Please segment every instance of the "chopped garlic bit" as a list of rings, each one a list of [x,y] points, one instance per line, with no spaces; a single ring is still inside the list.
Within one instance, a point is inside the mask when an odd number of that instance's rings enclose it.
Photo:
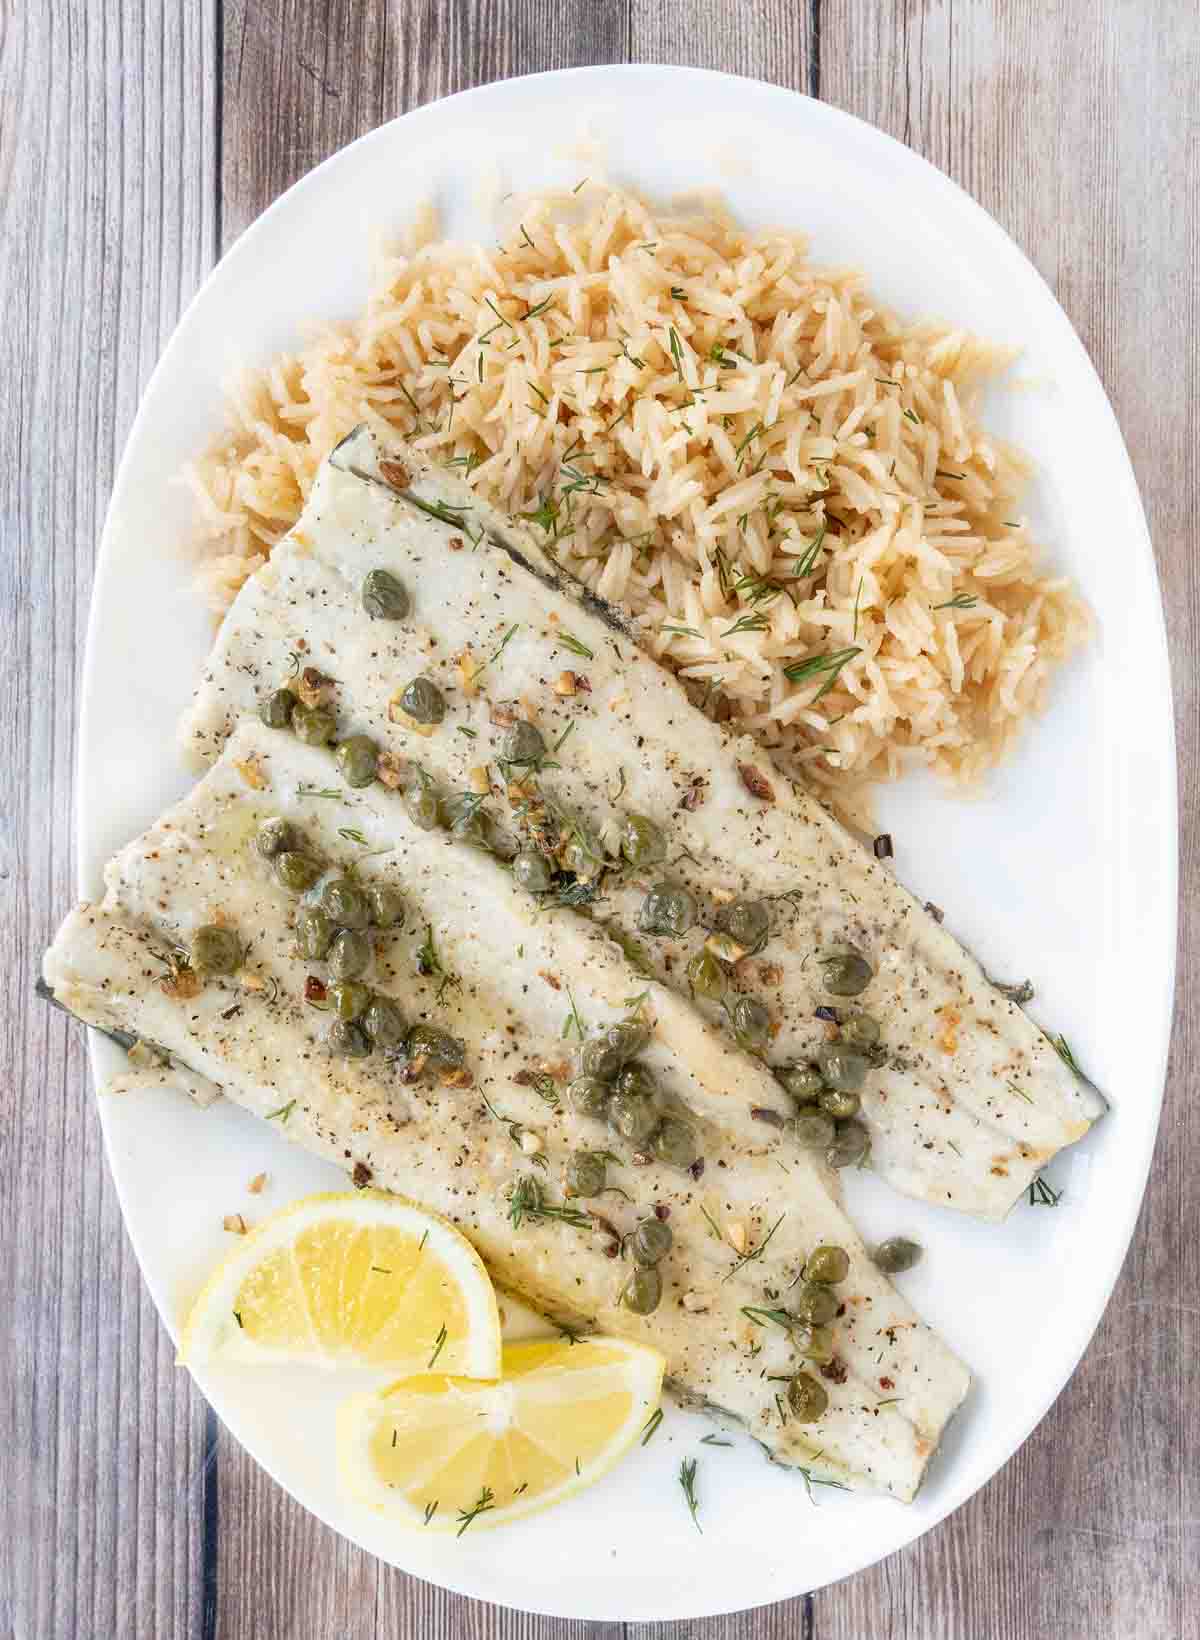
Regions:
[[[267,784],[267,779],[257,755],[251,754],[244,759],[235,761],[234,766],[242,777],[246,785],[256,790],[262,790]]]
[[[534,1133],[527,1130],[522,1133],[520,1144],[520,1148],[526,1154],[531,1156],[541,1154],[545,1147],[543,1139]]]
[[[744,1254],[748,1244],[746,1227],[741,1221],[729,1221],[726,1227],[726,1236],[731,1245],[739,1255]]]
[[[249,1193],[257,1195],[262,1193],[267,1180],[267,1174],[264,1172],[260,1172],[251,1179],[247,1187]]]
[[[247,1233],[247,1225],[243,1216],[239,1213],[225,1215],[222,1222],[223,1229],[228,1232],[243,1235]]]
[[[708,1299],[695,1290],[690,1290],[684,1293],[681,1302],[684,1309],[691,1314],[705,1313],[708,1308]]]

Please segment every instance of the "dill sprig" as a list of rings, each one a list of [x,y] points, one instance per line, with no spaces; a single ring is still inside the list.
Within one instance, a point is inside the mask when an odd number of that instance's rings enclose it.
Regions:
[[[1063,1190],[1055,1191],[1040,1173],[1029,1186],[1028,1196],[1030,1205],[1057,1206],[1062,1198]]]
[[[849,646],[843,649],[809,657],[805,660],[784,668],[784,674],[790,681],[799,683],[813,679],[822,674],[829,674],[813,699],[813,704],[820,700],[835,684],[843,667],[862,651],[860,646]]]
[[[808,544],[803,554],[792,569],[794,578],[803,578],[812,574],[818,556],[821,550],[827,531],[827,527],[823,522],[816,536],[812,542]]]
[[[436,1513],[439,1506],[439,1500],[434,1499],[427,1503],[424,1510],[424,1524],[427,1526]]]
[[[733,1442],[721,1439],[711,1433],[701,1438],[701,1444],[703,1444],[715,1447],[732,1448],[734,1444]]]
[[[418,972],[424,977],[436,977],[439,981],[435,1000],[440,1003],[446,989],[451,986],[458,987],[461,983],[457,976],[445,969],[438,954],[433,940],[431,924],[427,923],[425,927],[425,939],[417,951],[416,962]]]
[[[679,1472],[679,1481],[693,1522],[698,1532],[703,1532],[698,1519],[698,1502],[695,1487],[698,1460],[693,1458],[683,1460]]]
[[[483,1486],[480,1494],[474,1505],[468,1510],[458,1510],[458,1517],[460,1524],[455,1537],[461,1537],[463,1533],[476,1518],[483,1513],[495,1508],[494,1494],[489,1487]]]
[[[757,611],[740,616],[734,625],[723,632],[721,637],[727,637],[741,633],[764,631],[770,626],[769,617],[762,612]]]
[[[463,511],[453,509],[439,501],[427,502],[409,491],[399,492],[405,500],[422,512],[441,522],[463,530],[467,528]]]
[[[511,1119],[496,1109],[488,1097],[481,1092],[481,1096],[488,1110],[495,1119],[506,1126],[510,1140],[518,1149],[522,1149],[522,1140],[527,1130],[519,1121]],[[529,1158],[537,1167],[548,1168],[548,1159],[543,1153],[535,1153]]]
[[[746,1265],[762,1258],[768,1245],[786,1216],[786,1211],[777,1219],[761,1242],[753,1249],[740,1257],[723,1279],[727,1280],[742,1269]]]
[[[1023,1100],[1028,1104],[1033,1105],[1035,1102],[1031,1096],[1022,1089],[1011,1079],[1007,1079],[1007,1085],[1013,1093]]]
[[[548,1203],[545,1198],[540,1181],[532,1175],[524,1175],[517,1183],[510,1197],[509,1218],[513,1228],[518,1229],[525,1220],[555,1220],[569,1224],[576,1228],[587,1229],[592,1228],[592,1220],[588,1215],[574,1208]]]
[[[945,609],[970,610],[978,604],[978,596],[960,593],[949,600],[933,606],[934,611]]]
[[[663,1421],[664,1415],[661,1408],[656,1408],[644,1427],[640,1445],[645,1446],[651,1440]]]
[[[478,669],[476,676],[497,659],[519,629],[519,622],[508,628],[496,649],[481,665]]]
[[[790,1332],[798,1325],[797,1318],[787,1311],[779,1308],[763,1308],[752,1306],[741,1306],[741,1312],[754,1324],[760,1326],[770,1322]]]
[[[722,1233],[719,1227],[716,1223],[703,1204],[699,1204],[701,1212],[709,1227],[709,1230],[712,1236],[719,1241],[723,1240]]]
[[[284,1105],[269,1113],[265,1119],[269,1120],[280,1118],[286,1124],[297,1103],[297,1099],[293,1099]]]
[[[302,797],[306,797],[337,800],[343,800],[343,794],[340,790],[333,788],[318,788],[304,785],[300,785],[297,789],[297,794]]]
[[[1065,1064],[1078,1076],[1082,1079],[1082,1073],[1064,1036],[1060,1034],[1050,1038],[1053,1047]]]
[[[567,993],[570,1004],[570,1010],[567,1015],[562,1028],[562,1038],[567,1038],[573,1030],[577,1035],[580,1042],[584,1040],[586,1033],[584,1023],[579,1013],[570,987],[567,986]]]
[[[761,436],[765,431],[765,425],[760,421],[755,424],[735,448],[736,466],[740,469],[748,448],[752,441]]]
[[[439,1329],[431,1356],[426,1369],[431,1370],[439,1356],[448,1338],[447,1327],[443,1324]]]
[[[569,633],[560,632],[555,640],[557,646],[566,648],[572,652],[586,659],[594,659],[594,652],[585,644]]]

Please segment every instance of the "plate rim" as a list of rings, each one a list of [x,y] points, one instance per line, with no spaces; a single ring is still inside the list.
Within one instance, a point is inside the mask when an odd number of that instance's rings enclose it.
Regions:
[[[785,1596],[769,1593],[766,1602],[813,1592],[865,1570],[923,1537],[978,1494],[1023,1447],[1073,1376],[1100,1323],[1119,1278],[1144,1200],[1160,1125],[1174,1021],[1178,950],[1178,775],[1173,691],[1161,581],[1136,474],[1109,394],[1077,330],[1046,280],[1016,240],[975,198],[936,165],[871,122],[803,92],[752,77],[681,65],[608,63],[549,70],[492,81],[425,102],[358,136],[295,180],[248,225],[209,270],[182,311],[142,391],[114,475],[95,561],[80,683],[79,728],[74,771],[76,886],[81,899],[93,891],[94,879],[87,869],[91,812],[84,780],[84,761],[89,740],[90,688],[101,650],[99,589],[113,573],[120,516],[155,398],[172,374],[176,354],[184,350],[197,310],[249,260],[276,217],[320,177],[340,165],[353,165],[359,151],[390,138],[404,124],[413,129],[497,92],[565,81],[645,80],[653,76],[700,82],[762,103],[799,101],[810,106],[807,116],[835,132],[840,126],[879,144],[970,219],[1035,286],[1045,303],[1044,314],[1085,373],[1120,458],[1106,473],[1106,483],[1123,491],[1123,506],[1138,525],[1137,549],[1147,557],[1157,596],[1154,653],[1144,659],[1166,708],[1162,797],[1170,843],[1162,891],[1170,912],[1165,997],[1158,1010],[1157,1055],[1135,1184],[1117,1216],[1122,1222],[1107,1269],[1075,1330],[1077,1346],[1065,1353],[1062,1371],[1051,1378],[1007,1453],[968,1485],[949,1484],[934,1518],[917,1524],[909,1536],[855,1567]],[[151,1287],[140,1249],[131,1231],[101,1103],[97,1102],[106,1160],[142,1278]],[[476,1599],[496,1599],[479,1591],[478,1580],[435,1577],[403,1567],[405,1574]],[[586,1617],[596,1621],[640,1621],[662,1619],[661,1608],[634,1609],[627,1603]],[[300,1500],[238,1433],[251,1458],[303,1508],[362,1549],[320,1509]],[[514,1609],[550,1616],[577,1618],[586,1614],[531,1592],[530,1602]],[[684,1621],[756,1608],[738,1604],[708,1604],[673,1614]],[[102,1046],[93,1035],[88,1044],[93,1086],[99,1084]],[[155,1301],[161,1321],[174,1339],[175,1322]]]

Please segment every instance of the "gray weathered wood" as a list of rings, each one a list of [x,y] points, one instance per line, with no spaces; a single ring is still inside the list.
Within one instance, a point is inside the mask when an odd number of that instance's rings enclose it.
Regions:
[[[1200,942],[1197,567],[1190,536],[1200,504],[1195,445],[1199,34],[1191,0],[1136,7],[1119,0],[879,0],[187,0],[0,0],[0,373],[9,412],[0,480],[0,750],[0,951],[6,974],[29,974],[73,888],[70,806],[79,667],[95,545],[112,471],[142,385],[180,308],[216,254],[291,181],[360,132],[420,102],[497,77],[593,61],[678,61],[751,74],[819,94],[897,134],[961,181],[1006,225],[1047,276],[1092,351],[1121,418],[1148,504],[1163,579],[1176,676],[1184,829],[1181,995],[1194,998]],[[1028,1640],[1044,1634],[1172,1640],[1200,1634],[1200,1461],[1196,1450],[1199,1185],[1195,1181],[1197,1024],[1181,1006],[1163,1134],[1133,1253],[1102,1328],[1068,1390],[1018,1457],[953,1520],[880,1567],[816,1596],[728,1619],[660,1626],[556,1623],[463,1600],[380,1566],[310,1519],[222,1434],[206,1466],[206,1414],[173,1359],[123,1236],[99,1146],[80,1041],[15,983],[3,1011],[4,1501],[0,1634],[251,1640],[443,1640],[784,1640]]]

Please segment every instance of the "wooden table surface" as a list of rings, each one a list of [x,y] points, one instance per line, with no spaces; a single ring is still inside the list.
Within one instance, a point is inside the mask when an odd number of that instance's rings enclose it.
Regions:
[[[1200,1200],[1196,984],[1200,944],[1196,518],[1200,514],[1197,315],[1200,17],[1194,0],[241,0],[0,0],[0,395],[0,679],[0,948],[3,973],[3,1438],[0,1639],[453,1640],[645,1640],[654,1625],[575,1624],[519,1615],[443,1593],[380,1565],[319,1526],[221,1432],[183,1372],[141,1281],[106,1173],[80,1033],[31,999],[40,953],[73,897],[72,790],[81,659],[96,544],[115,465],[144,383],[181,310],[220,254],[284,187],[358,134],[419,103],[495,78],[578,64],[635,61],[699,64],[772,80],[833,102],[895,134],[963,184],[1014,236],[1046,277],[1086,342],[1118,412],[1146,501],[1160,569],[1174,667],[1183,823],[1180,997],[1166,1108],[1148,1194],[1123,1277],[1081,1368],[1028,1444],[970,1504],[908,1551],[817,1595],[725,1619],[661,1626],[673,1640],[1033,1640],[1173,1640],[1200,1635]]]

